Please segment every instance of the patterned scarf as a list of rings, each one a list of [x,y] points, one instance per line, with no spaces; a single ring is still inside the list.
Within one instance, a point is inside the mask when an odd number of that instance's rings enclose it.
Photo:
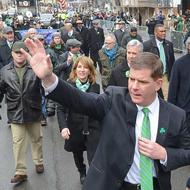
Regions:
[[[111,68],[113,66],[113,62],[115,59],[117,53],[118,45],[115,45],[115,47],[113,49],[109,50],[105,48],[104,49],[104,53],[108,56],[109,60],[109,64]]]
[[[90,85],[89,81],[85,82],[87,83],[82,84],[84,83],[80,83],[82,82],[78,79],[76,79],[75,84],[76,82],[76,87],[80,90],[84,92],[86,92],[88,89]]]

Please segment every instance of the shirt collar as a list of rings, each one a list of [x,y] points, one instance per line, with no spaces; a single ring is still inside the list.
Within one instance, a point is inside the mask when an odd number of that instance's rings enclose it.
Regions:
[[[156,43],[159,48],[161,43],[162,45],[163,43],[163,41],[158,41],[160,40],[156,39]]]
[[[148,108],[151,114],[155,113],[155,111],[158,107],[159,106],[159,102],[158,95],[156,95],[156,97],[154,101],[148,106],[145,108]],[[142,110],[144,107],[137,105],[136,105],[138,109],[138,111],[142,111]]]

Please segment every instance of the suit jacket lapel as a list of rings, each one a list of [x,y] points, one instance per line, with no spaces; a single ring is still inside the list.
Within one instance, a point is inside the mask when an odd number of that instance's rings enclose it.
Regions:
[[[169,45],[165,40],[163,43],[166,59],[166,63],[167,62],[169,53]]]
[[[126,118],[125,116],[127,125],[128,126],[124,129],[128,130],[126,132],[130,134],[131,139],[135,145],[135,126],[136,122],[137,112],[138,111],[136,105],[132,102],[129,93],[126,98],[127,99],[126,102]]]
[[[164,101],[165,100],[159,99],[160,101],[160,106],[159,115],[158,126],[157,135],[156,142],[160,144],[161,145],[163,145],[166,137],[167,132],[169,125],[169,111],[168,111]]]

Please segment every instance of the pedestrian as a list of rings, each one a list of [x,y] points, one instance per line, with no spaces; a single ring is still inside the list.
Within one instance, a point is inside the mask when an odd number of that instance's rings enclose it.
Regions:
[[[81,50],[83,51],[86,56],[89,56],[89,51],[88,36],[88,30],[84,25],[83,21],[81,20],[77,20],[76,23],[76,31],[79,32],[80,36],[81,34],[82,42],[83,42],[81,46]]]
[[[185,112],[176,106],[166,102],[162,99],[158,98],[157,91],[161,88],[162,84],[163,67],[158,56],[148,52],[144,52],[140,54],[131,62],[129,78],[129,95],[126,88],[116,87],[109,87],[106,92],[100,95],[85,93],[73,87],[60,79],[52,72],[51,65],[51,61],[48,57],[38,41],[34,42],[28,39],[26,43],[32,55],[22,50],[25,54],[37,76],[41,78],[46,95],[61,104],[77,112],[88,115],[101,121],[102,132],[96,152],[87,174],[83,188],[83,190],[124,190],[139,189],[146,190],[151,189],[158,190],[171,190],[170,171],[176,168],[190,164],[190,135],[185,124]],[[39,60],[37,64],[35,60]]]
[[[143,52],[143,44],[139,41],[135,39],[130,41],[129,41],[126,48],[126,60],[122,63],[118,65],[112,70],[108,84],[108,86],[117,86],[126,87],[128,90],[128,82],[130,70],[130,65],[132,61],[138,54]],[[158,93],[159,97],[164,98],[163,95],[163,94],[161,87],[158,91]]]
[[[190,67],[189,63],[190,55],[190,36],[186,41],[186,47],[187,51],[186,55],[185,55],[181,57],[177,60],[176,61],[173,67],[171,76],[170,80],[168,97],[168,101],[181,108],[186,111],[187,124],[190,131],[190,104],[189,85],[189,78],[190,80],[189,71]]]
[[[139,53],[143,52],[143,44],[137,40],[133,39],[135,40],[131,40],[127,45],[126,50],[126,58],[122,63],[117,65],[111,72],[110,79],[109,77],[108,87],[109,85],[114,86],[120,86],[129,88],[128,87],[128,81],[130,66],[130,64],[133,58],[135,58],[138,54]]]
[[[163,66],[163,75],[164,73],[163,80],[163,84],[162,88],[165,100],[167,100],[168,94],[168,90],[170,77],[172,68],[175,60],[173,44],[170,41],[166,40],[166,30],[163,24],[157,24],[154,31],[155,37],[154,37],[143,43],[144,48],[144,52],[150,52],[155,54],[159,56],[162,62]]]
[[[107,34],[105,38],[105,44],[99,52],[100,62],[101,66],[102,66],[101,72],[102,84],[104,90],[107,87],[111,72],[115,67],[123,62],[124,62],[126,54],[126,50],[118,45],[114,34]]]
[[[72,67],[76,62],[79,57],[83,55],[83,54],[80,49],[81,45],[81,42],[75,39],[68,39],[66,43],[67,51],[63,54],[61,55],[62,59],[63,60],[61,64],[57,65],[54,70],[55,72],[58,76],[62,75],[63,72],[65,74],[62,77],[63,80],[67,80],[69,77]]]
[[[10,63],[12,59],[11,50],[13,44],[15,40],[14,39],[14,33],[13,29],[9,26],[3,28],[3,39],[0,40],[0,69],[4,66]]]
[[[82,43],[82,41],[83,43],[82,38],[78,32],[74,29],[72,24],[70,23],[65,23],[64,28],[63,26],[60,30],[61,34],[61,37],[64,42],[65,43],[66,43],[68,39],[76,39]]]
[[[102,28],[100,27],[99,26],[99,21],[97,20],[93,20],[92,22],[92,26],[89,30],[88,40],[90,53],[90,57],[93,61],[96,68],[97,64],[98,64],[100,72],[101,72],[102,67],[99,61],[99,55],[98,53],[99,51],[102,47],[103,46],[105,37],[104,36],[104,32]]]
[[[116,25],[117,23],[119,28],[116,30],[114,32],[115,38],[116,36],[117,44],[120,46],[122,46],[121,43],[123,39],[123,38],[125,35],[129,35],[129,32],[126,28],[126,23],[123,21],[120,20],[116,22]]]
[[[87,116],[83,114],[80,114],[61,105],[57,105],[57,112],[58,122],[62,137],[65,139],[65,150],[73,153],[73,157],[77,168],[80,174],[80,181],[83,185],[86,175],[86,166],[84,163],[83,152],[87,150],[87,156],[89,165],[90,165],[94,156],[99,139],[100,135],[100,131],[99,122],[93,118]],[[93,62],[89,57],[81,56],[73,66],[68,82],[73,86],[78,89],[84,92],[91,93],[100,93],[100,86],[96,82],[96,72],[94,67]]]
[[[27,180],[26,156],[28,145],[28,140],[30,139],[32,151],[32,157],[37,173],[44,173],[42,146],[41,124],[40,123],[42,114],[41,113],[41,83],[40,79],[36,76],[31,68],[28,64],[24,55],[20,50],[21,48],[27,50],[25,45],[23,41],[18,41],[13,44],[12,51],[13,60],[7,65],[2,68],[0,74],[1,78],[0,83],[0,100],[2,101],[4,94],[6,95],[7,107],[7,117],[11,124],[11,128],[13,145],[13,152],[15,163],[15,176],[11,179],[11,183],[19,183]]]
[[[64,60],[62,56],[62,55],[66,50],[63,40],[61,38],[61,34],[60,32],[56,32],[52,34],[52,40],[50,46],[50,48],[45,51],[49,54],[52,61],[53,67],[54,68],[58,65],[62,64]],[[56,103],[51,100],[47,99],[46,107],[47,111],[47,116],[49,116],[50,117],[55,115],[56,105]]]
[[[135,27],[131,27],[130,32],[130,33],[125,35],[124,37],[123,35],[123,38],[121,42],[121,46],[124,48],[126,48],[127,45],[129,41],[133,40],[134,39],[135,39],[141,42],[142,43],[143,42],[142,38],[137,32],[137,28]]]
[[[148,27],[148,31],[149,37],[150,39],[154,37],[154,30],[156,23],[156,21],[154,17],[151,18],[147,20],[146,21],[146,26]]]

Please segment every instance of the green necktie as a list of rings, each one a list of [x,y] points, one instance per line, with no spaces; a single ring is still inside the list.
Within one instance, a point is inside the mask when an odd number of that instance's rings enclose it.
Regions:
[[[152,170],[153,166],[152,161],[149,157],[145,156],[142,154],[140,154],[140,168],[141,186],[141,190],[153,190],[153,175]],[[141,131],[141,137],[149,139],[151,139],[150,122],[148,114],[149,114],[149,109],[147,108],[143,108],[142,110],[144,114],[144,116]]]
[[[160,58],[162,62],[163,66],[163,73],[166,73],[166,58],[164,49],[163,44],[164,43],[160,43],[159,54],[160,52]]]

